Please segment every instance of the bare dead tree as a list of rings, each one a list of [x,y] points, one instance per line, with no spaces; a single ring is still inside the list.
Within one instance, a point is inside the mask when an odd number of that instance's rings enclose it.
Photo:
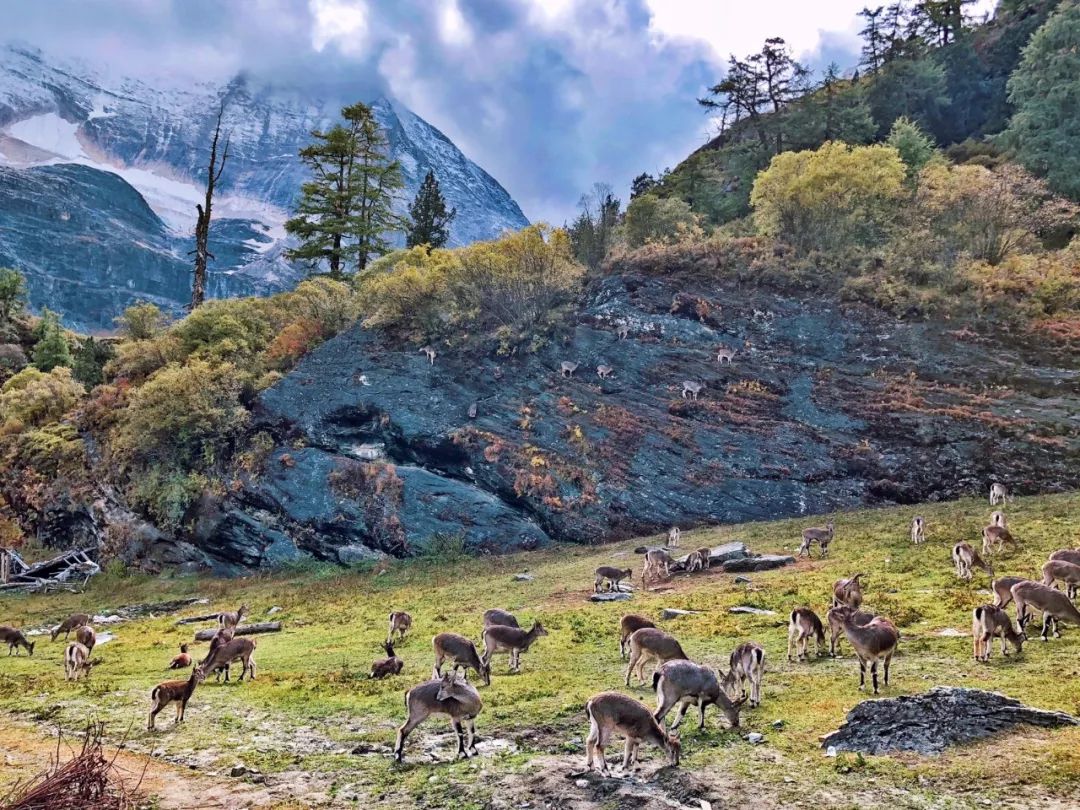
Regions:
[[[208,249],[213,197],[217,183],[220,179],[225,167],[229,152],[229,136],[227,132],[219,161],[218,148],[225,105],[224,99],[220,105],[211,146],[204,203],[195,205],[198,213],[195,231],[195,249],[191,252],[195,257],[193,284],[190,308],[192,311],[205,301],[208,259],[216,258]]]

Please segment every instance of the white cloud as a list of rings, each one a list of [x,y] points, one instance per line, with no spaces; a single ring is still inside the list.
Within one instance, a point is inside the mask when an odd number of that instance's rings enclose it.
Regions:
[[[439,30],[441,38],[446,44],[454,46],[467,46],[472,44],[473,40],[472,32],[456,0],[444,0],[439,13]]]
[[[308,0],[313,21],[311,35],[312,45],[316,51],[321,51],[333,43],[343,55],[358,55],[363,53],[368,25],[368,10],[366,4],[360,0]]]

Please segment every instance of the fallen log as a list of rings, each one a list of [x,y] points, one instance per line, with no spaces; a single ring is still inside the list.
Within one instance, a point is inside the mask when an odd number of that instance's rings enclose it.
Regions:
[[[235,635],[240,636],[277,632],[281,631],[282,627],[282,622],[268,622],[249,625],[242,625],[236,628]],[[217,631],[217,628],[208,628],[196,632],[194,638],[197,641],[207,641],[211,640]]]
[[[220,613],[216,612],[214,613],[191,617],[183,618],[176,621],[174,625],[182,625],[196,623],[213,620],[216,621]]]

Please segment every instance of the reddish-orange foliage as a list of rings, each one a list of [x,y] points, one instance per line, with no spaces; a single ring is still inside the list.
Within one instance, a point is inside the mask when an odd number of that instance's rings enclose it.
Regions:
[[[267,358],[273,361],[293,362],[311,350],[323,337],[322,328],[317,321],[307,318],[301,318],[286,325],[278,334],[267,348],[266,353]]]

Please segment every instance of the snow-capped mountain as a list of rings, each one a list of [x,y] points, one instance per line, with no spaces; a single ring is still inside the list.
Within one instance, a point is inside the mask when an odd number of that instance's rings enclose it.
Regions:
[[[348,98],[317,99],[241,76],[223,85],[205,83],[178,88],[157,86],[134,79],[105,79],[95,69],[50,61],[33,48],[0,46],[0,266],[16,266],[28,275],[32,306],[60,309],[69,325],[91,328],[109,327],[116,314],[134,300],[149,299],[176,310],[189,298],[191,240],[197,202],[201,200],[210,138],[220,103],[225,102],[224,128],[230,136],[230,157],[215,200],[210,291],[217,296],[267,293],[290,286],[306,271],[283,260],[285,239],[283,224],[307,176],[296,152],[310,141],[310,130],[331,127]],[[457,149],[442,133],[392,99],[378,98],[371,104],[387,135],[393,156],[402,163],[405,185],[398,204],[403,212],[429,168],[435,172],[448,202],[459,212],[451,227],[451,245],[465,244],[527,225],[527,218],[501,185]]]

